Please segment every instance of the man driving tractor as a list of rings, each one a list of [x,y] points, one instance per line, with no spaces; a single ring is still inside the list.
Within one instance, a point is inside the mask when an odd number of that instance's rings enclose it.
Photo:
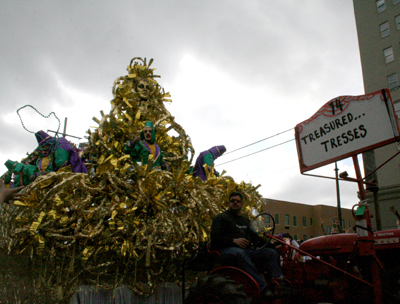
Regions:
[[[249,228],[250,220],[241,214],[241,210],[243,205],[243,195],[239,192],[232,192],[229,197],[228,208],[229,209],[217,215],[213,220],[211,230],[211,249],[220,251],[222,260],[233,262],[239,268],[251,275],[258,284],[260,288],[262,296],[266,298],[279,295],[282,296],[289,293],[289,289],[279,264],[279,254],[272,248],[265,247],[257,250],[250,248],[251,242],[255,243],[265,241],[255,232]],[[275,292],[267,284],[266,280],[269,282],[273,280],[279,280],[280,292]],[[264,273],[264,276],[259,270],[260,267]]]

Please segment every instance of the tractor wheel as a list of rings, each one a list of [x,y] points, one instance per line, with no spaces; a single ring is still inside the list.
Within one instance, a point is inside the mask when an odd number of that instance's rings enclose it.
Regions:
[[[185,300],[185,303],[189,304],[224,304],[228,303],[233,304],[248,304],[253,300],[245,294],[242,286],[227,277],[219,275],[212,275],[200,278],[199,278],[197,283],[191,286],[189,290],[189,293]]]

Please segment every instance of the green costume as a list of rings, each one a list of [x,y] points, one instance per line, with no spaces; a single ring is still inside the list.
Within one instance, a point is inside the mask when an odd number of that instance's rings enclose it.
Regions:
[[[9,160],[7,160],[5,164],[5,165],[8,169],[8,171],[5,175],[5,184],[10,184],[11,182],[12,177],[12,173],[14,173],[14,182],[15,183],[11,184],[11,188],[13,188],[21,186],[26,186],[30,184],[34,179],[31,180],[31,176],[35,176],[35,173],[39,171],[38,170],[36,166],[23,164]]]
[[[40,131],[35,134],[38,144],[36,151],[39,153],[39,157],[36,163],[37,168],[42,172],[49,172],[56,171],[68,163],[70,157],[69,153],[65,148],[64,142],[61,143],[43,131]]]
[[[214,163],[214,159],[211,153],[207,154],[203,157],[203,163],[208,165],[210,168]]]
[[[219,146],[215,146],[211,148],[208,150],[201,152],[197,159],[193,170],[193,176],[199,176],[203,181],[207,180],[207,173],[208,173],[210,169],[209,168],[214,164],[214,160],[221,156],[226,150],[226,147],[223,145]],[[214,168],[214,175],[219,176],[219,174]]]
[[[133,162],[140,162],[144,165],[148,164],[149,160],[149,157],[151,153],[151,146],[154,145],[154,161],[152,167],[153,168],[159,167],[163,167],[167,164],[163,160],[163,155],[159,147],[155,142],[155,131],[152,122],[148,121],[145,123],[145,127],[152,127],[152,133],[150,143],[149,145],[144,138],[144,132],[142,131],[140,135],[140,141],[134,142],[130,141],[125,147],[125,153],[130,155]]]
[[[88,173],[87,169],[84,163],[80,157],[77,149],[66,139],[62,137],[60,138],[55,138],[48,135],[48,134],[41,130],[35,134],[39,146],[36,150],[39,156],[36,164],[38,168],[41,172],[47,172],[58,171],[62,167],[70,165],[73,172],[82,173]]]
[[[63,149],[61,148],[56,148],[55,150],[48,155],[41,158],[37,160],[37,167],[41,170],[39,171],[44,171],[49,172],[56,171],[67,163],[69,159],[69,153]]]

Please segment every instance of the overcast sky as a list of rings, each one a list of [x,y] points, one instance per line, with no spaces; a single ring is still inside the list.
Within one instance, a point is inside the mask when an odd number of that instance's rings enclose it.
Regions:
[[[173,103],[166,106],[191,138],[197,154],[213,146],[225,144],[228,152],[290,129],[290,131],[233,153],[222,156],[216,162],[218,171],[226,170],[237,182],[243,181],[261,185],[259,190],[263,197],[300,203],[336,205],[336,189],[334,180],[301,175],[294,140],[270,149],[266,148],[294,139],[294,126],[309,118],[324,104],[332,98],[343,95],[360,95],[364,93],[352,0],[296,0],[274,1],[270,0],[128,1],[39,1],[0,1],[0,165],[8,159],[20,161],[27,152],[32,152],[37,145],[34,135],[25,130],[16,112],[25,105],[31,105],[44,115],[54,112],[61,121],[60,130],[64,129],[64,119],[68,117],[67,134],[83,137],[88,128],[97,124],[91,118],[100,116],[99,111],[110,112],[111,87],[116,78],[127,74],[126,68],[133,57],[154,58],[153,66],[161,77],[158,81],[171,94]],[[42,130],[56,130],[59,126],[55,118],[45,119],[30,108],[25,108],[19,111],[26,129],[32,132]],[[340,181],[341,206],[349,208],[358,202],[356,184]],[[354,176],[351,160],[338,161],[339,172],[348,171],[350,176]],[[334,177],[334,166],[330,165],[311,173]],[[268,150],[228,163],[224,163],[264,149]]]

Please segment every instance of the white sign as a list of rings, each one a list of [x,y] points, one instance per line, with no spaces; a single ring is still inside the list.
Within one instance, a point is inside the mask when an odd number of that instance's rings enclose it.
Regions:
[[[391,143],[399,139],[399,127],[390,94],[389,90],[385,89],[370,94],[358,96],[340,96],[329,101],[310,118],[297,125],[295,129],[296,137],[296,141],[301,173],[308,171],[347,157]]]

